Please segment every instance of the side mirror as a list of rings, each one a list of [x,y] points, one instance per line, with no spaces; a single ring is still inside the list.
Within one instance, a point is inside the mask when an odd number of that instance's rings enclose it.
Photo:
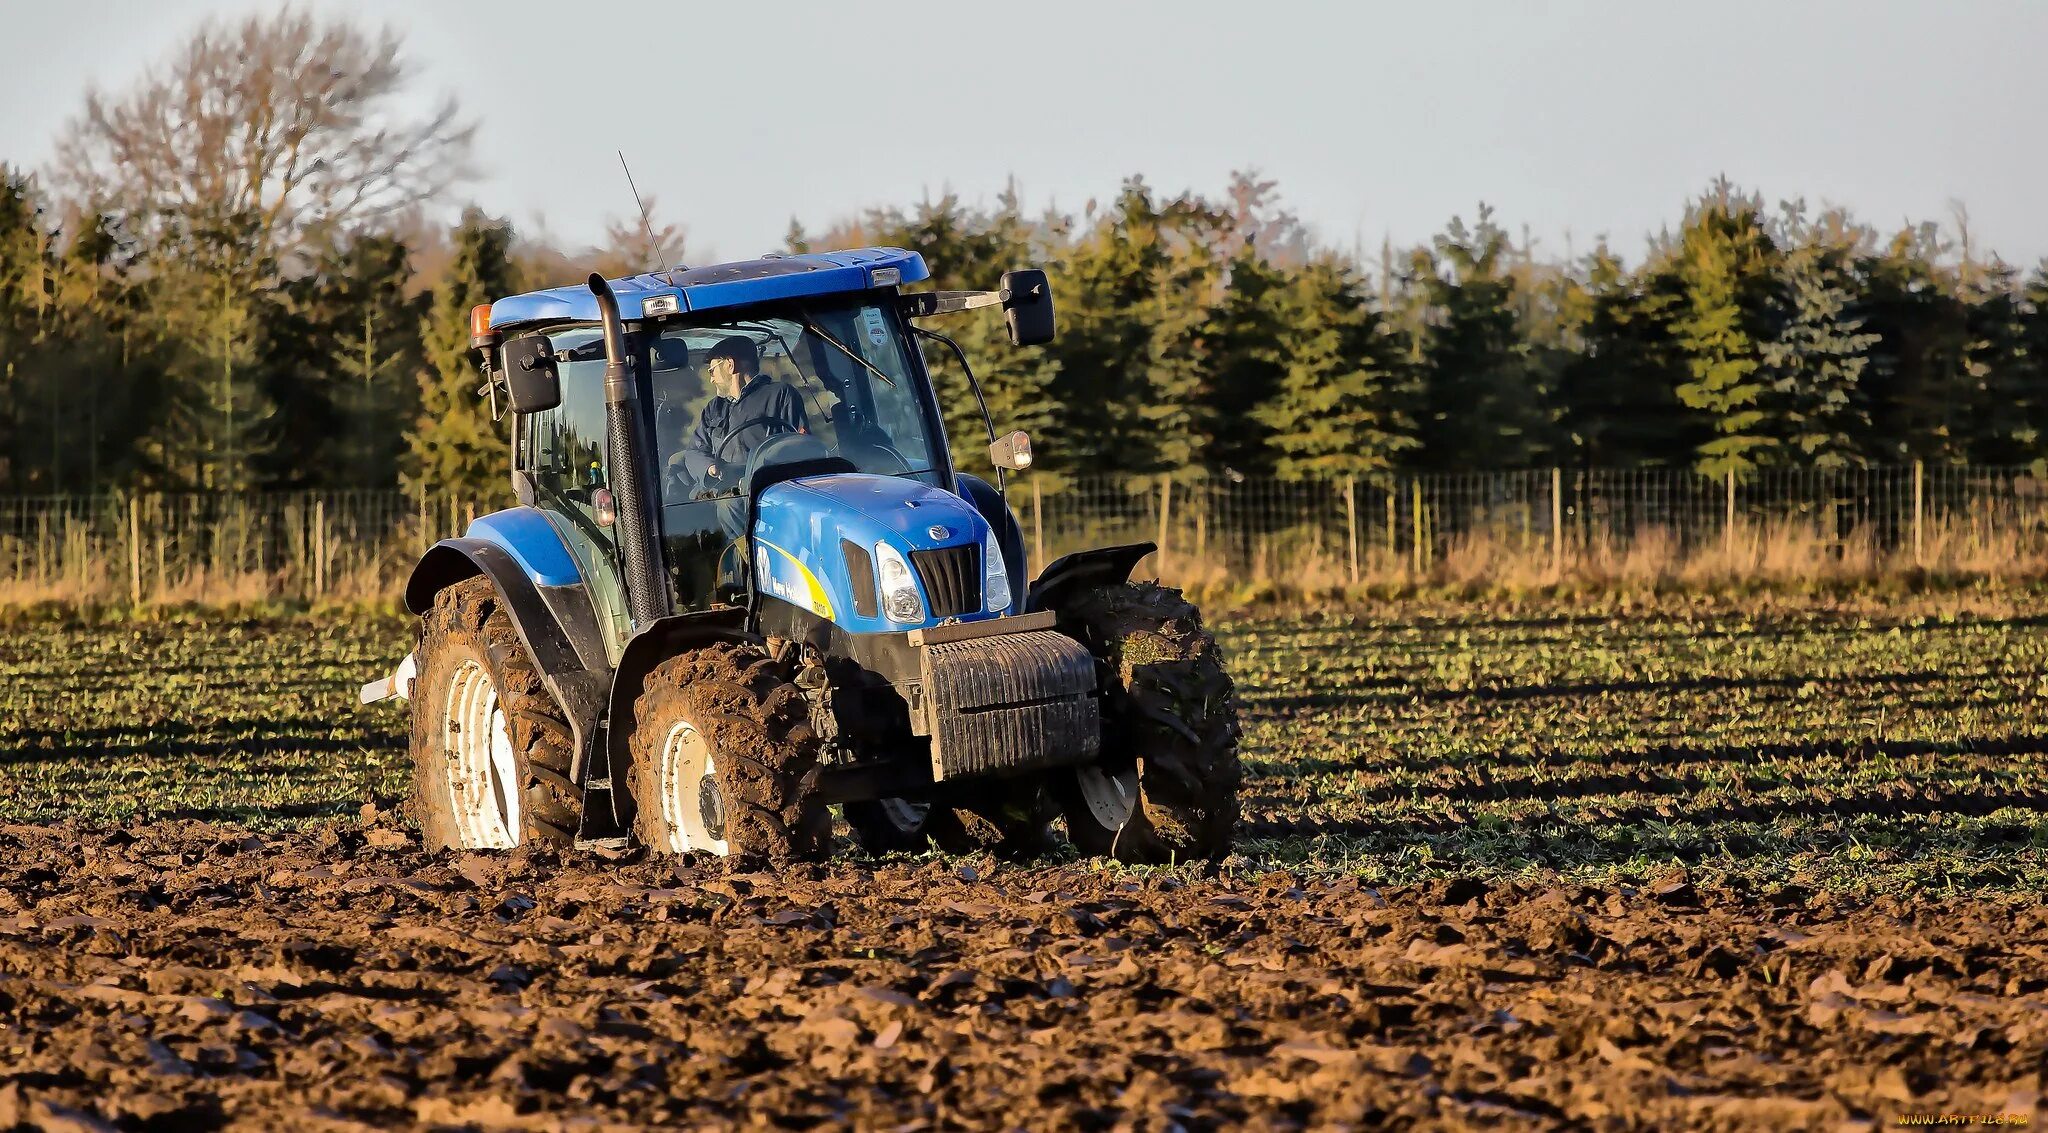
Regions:
[[[551,341],[543,336],[534,335],[515,339],[505,344],[502,350],[506,386],[511,407],[515,412],[523,414],[539,412],[557,407],[562,401],[557,361]]]
[[[1013,471],[1025,470],[1032,466],[1033,456],[1030,437],[1022,431],[1015,431],[990,445],[991,459],[997,468]]]
[[[1037,346],[1052,342],[1055,336],[1055,320],[1053,302],[1048,279],[1043,269],[1019,269],[1002,275],[999,294],[1010,339],[1015,346]]]

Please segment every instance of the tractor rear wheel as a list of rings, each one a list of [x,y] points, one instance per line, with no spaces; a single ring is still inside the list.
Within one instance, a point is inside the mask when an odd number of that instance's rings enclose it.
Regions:
[[[428,848],[505,849],[533,840],[571,843],[580,820],[580,795],[569,781],[573,737],[566,719],[541,679],[488,578],[478,575],[443,589],[424,617],[413,703],[411,745],[415,773],[411,809]]]
[[[720,642],[670,658],[651,671],[635,704],[634,730],[630,744],[636,831],[643,842],[657,851],[764,859],[775,864],[823,856],[830,844],[830,816],[815,794],[817,754],[803,693],[757,645]]]
[[[1078,594],[1058,611],[1062,627],[1087,645],[1109,675],[1103,703],[1103,758],[1056,779],[1070,837],[1080,851],[1141,863],[1222,859],[1230,850],[1238,810],[1240,725],[1233,686],[1213,637],[1202,626],[1199,610],[1177,590],[1150,583],[1127,583]]]

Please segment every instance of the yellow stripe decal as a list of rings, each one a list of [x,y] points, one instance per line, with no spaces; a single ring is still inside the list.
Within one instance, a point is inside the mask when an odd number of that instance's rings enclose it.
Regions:
[[[805,583],[813,612],[828,619],[834,616],[828,593],[812,572],[791,552],[765,539],[755,536],[755,541],[779,553],[796,567]]]

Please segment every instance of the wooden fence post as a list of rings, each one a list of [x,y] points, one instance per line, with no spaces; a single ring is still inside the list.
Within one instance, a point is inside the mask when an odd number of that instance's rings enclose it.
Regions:
[[[1398,503],[1397,480],[1392,480],[1386,490],[1386,549],[1385,568],[1391,571],[1393,562],[1397,561],[1398,549],[1398,525],[1397,521]]]
[[[1412,515],[1411,513],[1413,543],[1412,547],[1413,573],[1419,577],[1425,570],[1427,553],[1425,548],[1423,488],[1419,477],[1411,478]]]
[[[1160,512],[1158,542],[1158,571],[1163,580],[1167,570],[1169,553],[1169,531],[1171,500],[1171,475],[1162,475],[1160,483]]]
[[[1347,516],[1347,551],[1350,583],[1355,586],[1360,581],[1359,544],[1357,526],[1356,489],[1356,478],[1347,478],[1345,489],[1345,500]]]
[[[158,495],[153,498],[153,521],[152,526],[155,555],[155,574],[157,591],[162,592],[168,588],[167,565],[167,536],[166,529],[170,523],[170,511],[164,505],[163,497]]]
[[[311,553],[313,568],[313,597],[322,597],[326,593],[326,549],[325,498],[315,499]]]
[[[1561,495],[1562,481],[1561,468],[1554,466],[1551,471],[1551,483],[1550,502],[1552,575],[1561,580],[1563,569],[1563,540],[1562,525],[1563,513]]]
[[[139,607],[141,603],[141,565],[139,503],[138,497],[130,496],[128,503],[128,530],[129,590],[132,607]]]
[[[1924,462],[1916,460],[1913,467],[1913,504],[1912,527],[1913,558],[1916,566],[1924,566]]]
[[[1036,558],[1034,565],[1040,570],[1047,564],[1044,536],[1042,490],[1040,481],[1037,476],[1031,476],[1035,554]]]
[[[1724,555],[1732,569],[1734,553],[1736,505],[1735,500],[1735,472],[1730,468],[1725,477]]]

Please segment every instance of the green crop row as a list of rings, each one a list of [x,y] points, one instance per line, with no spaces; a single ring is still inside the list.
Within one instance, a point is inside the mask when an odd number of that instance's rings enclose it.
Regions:
[[[1945,618],[1813,605],[1778,609],[1390,608],[1316,617],[1249,617],[1218,625],[1244,702],[1246,778],[1240,848],[1248,863],[1341,869],[1388,882],[1442,874],[1648,880],[1680,869],[1739,882],[1864,889],[2041,888],[2048,877],[2048,619],[2008,610]],[[412,627],[398,618],[340,614],[269,620],[195,620],[115,625],[18,624],[0,637],[0,821],[128,821],[192,818],[274,827],[353,812],[366,800],[402,797],[407,775],[403,705],[354,706],[354,691],[410,648]]]

